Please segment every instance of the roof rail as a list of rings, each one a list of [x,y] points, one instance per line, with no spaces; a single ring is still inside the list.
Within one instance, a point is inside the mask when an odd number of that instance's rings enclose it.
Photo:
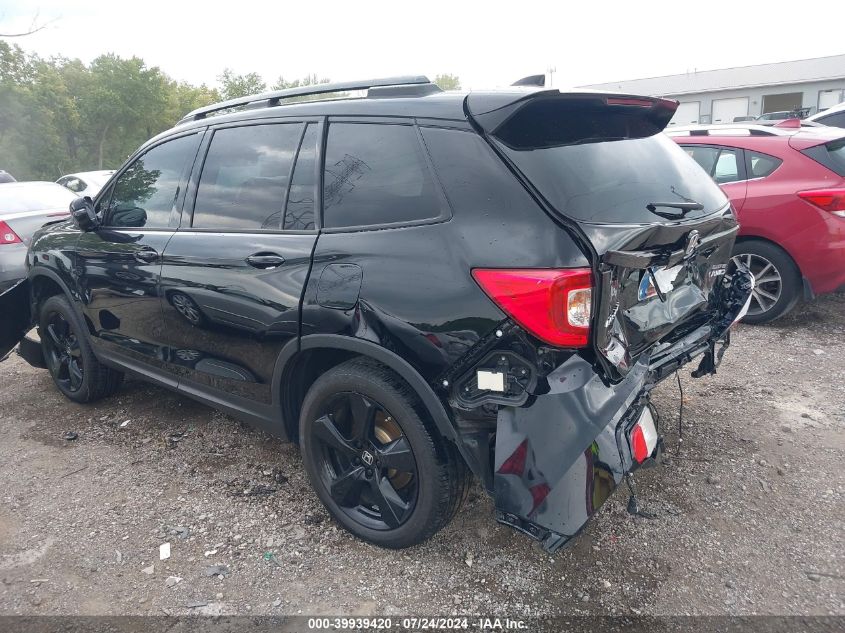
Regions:
[[[281,100],[293,97],[357,90],[363,90],[376,87],[417,85],[431,83],[427,76],[403,76],[375,79],[319,84],[298,87],[235,98],[193,110],[183,117],[176,125],[190,121],[202,119],[215,112],[258,102],[267,101],[265,107],[272,107],[280,105]]]
[[[666,129],[665,133],[671,136],[774,136],[782,135],[784,131],[756,125],[740,124],[709,124],[680,126]]]

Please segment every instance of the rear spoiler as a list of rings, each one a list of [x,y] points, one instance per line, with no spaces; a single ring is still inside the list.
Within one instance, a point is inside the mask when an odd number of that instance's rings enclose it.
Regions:
[[[583,105],[587,109],[602,108],[607,107],[622,110],[629,110],[632,114],[647,117],[658,132],[664,129],[674,115],[679,102],[668,99],[635,95],[605,92],[573,91],[562,92],[556,89],[523,89],[481,93],[471,93],[466,97],[465,108],[472,120],[486,132],[494,135],[500,130],[525,107],[540,102],[565,104],[569,106]]]

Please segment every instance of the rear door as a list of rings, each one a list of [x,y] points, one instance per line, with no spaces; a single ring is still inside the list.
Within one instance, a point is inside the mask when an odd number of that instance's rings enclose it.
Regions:
[[[546,202],[552,213],[584,240],[594,265],[597,298],[593,302],[594,339],[598,352],[609,361],[608,370],[614,374],[626,374],[642,354],[658,345],[668,345],[707,325],[717,307],[716,282],[724,272],[738,227],[726,196],[678,145],[661,132],[674,113],[675,103],[656,99],[610,95],[561,94],[554,91],[529,96],[509,106],[493,108],[474,117],[490,133],[490,141]],[[467,101],[473,113],[473,95]]]
[[[97,198],[96,207],[103,221],[98,230],[82,233],[76,247],[77,265],[75,275],[78,279],[84,312],[95,332],[94,345],[160,366],[162,357],[161,337],[162,325],[158,286],[162,251],[177,227],[188,176],[199,146],[202,132],[193,131],[177,137],[171,137],[145,150],[128,163],[110,187]]]
[[[167,367],[181,378],[180,388],[201,391],[212,389],[270,404],[273,369],[281,348],[299,333],[299,305],[317,235],[315,222],[318,199],[318,155],[323,123],[319,120],[279,121],[211,127],[194,172],[181,226],[164,250],[161,284]]]

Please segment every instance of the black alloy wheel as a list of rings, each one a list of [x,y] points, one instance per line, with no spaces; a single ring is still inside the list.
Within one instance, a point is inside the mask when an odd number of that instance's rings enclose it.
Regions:
[[[357,356],[328,369],[310,387],[301,406],[298,437],[306,473],[319,499],[337,522],[355,536],[378,546],[397,549],[412,546],[429,538],[450,521],[466,498],[472,478],[455,446],[440,435],[416,392],[396,373],[372,359]]]
[[[118,391],[123,379],[123,374],[100,363],[93,352],[84,322],[77,314],[66,297],[61,295],[47,297],[40,306],[38,328],[44,359],[56,386],[62,394],[71,400],[81,403],[92,402]]]
[[[84,364],[78,336],[72,324],[59,312],[52,312],[47,319],[45,345],[47,363],[53,378],[63,391],[76,392],[82,387],[84,375]]]
[[[394,418],[383,406],[360,393],[345,391],[327,401],[325,411],[313,424],[312,434],[321,458],[320,475],[333,500],[354,521],[375,530],[395,529],[404,523],[413,511],[417,498],[417,465],[409,442]]]

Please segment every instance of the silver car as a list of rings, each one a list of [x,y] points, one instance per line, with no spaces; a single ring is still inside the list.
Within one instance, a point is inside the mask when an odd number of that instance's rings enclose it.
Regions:
[[[33,233],[45,223],[69,217],[69,204],[76,197],[74,193],[57,184],[49,182],[15,182],[0,184],[0,293],[26,276],[25,265],[26,252]]]
[[[93,198],[107,182],[114,173],[114,170],[101,170],[76,173],[63,176],[56,181],[56,183],[63,186],[73,192],[78,196],[88,196]]]

